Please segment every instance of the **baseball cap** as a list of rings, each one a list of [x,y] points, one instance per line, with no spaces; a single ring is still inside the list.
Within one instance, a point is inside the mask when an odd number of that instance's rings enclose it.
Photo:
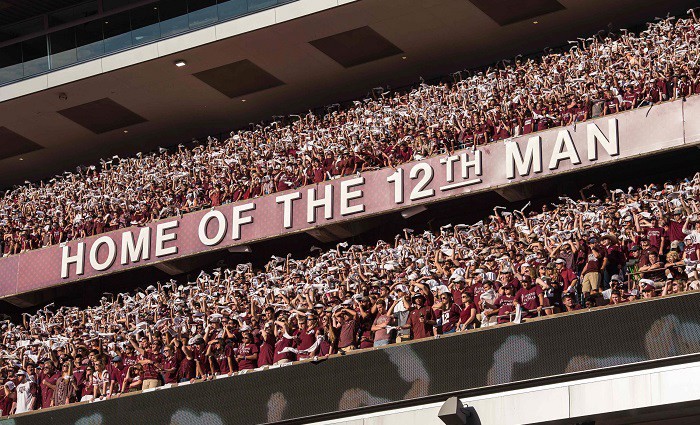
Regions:
[[[10,390],[11,391],[13,391],[15,388],[16,387],[13,381],[9,381],[4,384],[6,388]]]
[[[620,282],[622,281],[620,276],[617,274],[611,276],[611,281],[615,281]]]
[[[651,284],[648,284],[643,288],[643,292],[655,291],[655,287]]]
[[[115,356],[112,358],[112,362],[120,362],[122,360],[120,356]]]
[[[567,262],[563,259],[559,258],[558,259],[554,261],[557,264],[564,264]]]

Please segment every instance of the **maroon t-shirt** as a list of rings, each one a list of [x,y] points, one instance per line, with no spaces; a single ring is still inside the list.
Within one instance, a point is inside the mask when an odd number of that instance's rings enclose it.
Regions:
[[[466,323],[469,318],[470,318],[472,313],[472,309],[474,309],[478,311],[477,305],[472,302],[472,303],[467,304],[461,309],[459,319],[459,323],[462,324]]]
[[[275,337],[268,331],[266,339],[262,341],[259,347],[259,354],[257,362],[257,366],[260,367],[265,365],[269,365],[273,364],[275,341]]]
[[[282,336],[277,339],[274,348],[273,364],[281,360],[286,359],[290,361],[294,361],[296,356],[293,352],[288,352],[280,353],[284,348],[293,346],[294,340]]]
[[[700,245],[698,244],[689,244],[685,246],[684,251],[687,260],[694,261],[698,261],[697,250],[698,249]]]
[[[219,373],[223,374],[227,374],[231,371],[229,365],[228,359],[234,357],[234,348],[232,344],[227,344],[222,351],[215,356],[215,360]],[[232,362],[234,366],[235,368],[235,362]]]
[[[123,355],[122,358],[123,364],[128,367],[133,366],[137,363],[137,357],[133,355],[131,356]]]
[[[646,235],[649,240],[650,245],[656,247],[657,251],[660,248],[661,240],[665,235],[665,230],[660,227],[651,227],[646,229]]]
[[[253,344],[246,344],[240,343],[238,350],[238,355],[243,356],[250,356],[259,353],[259,349],[257,345]],[[238,365],[240,370],[253,369],[256,367],[257,360],[250,360],[244,359],[238,361]]]
[[[519,290],[515,297],[516,299],[522,307],[522,308],[526,310],[523,314],[524,317],[536,317],[535,311],[540,304],[539,301],[539,295],[544,293],[539,285],[532,285],[529,289],[523,288]]]
[[[4,416],[8,416],[11,409],[14,401],[11,396],[5,396],[4,390],[3,390],[0,396],[0,417]]]
[[[341,325],[339,338],[338,343],[338,348],[345,348],[351,345],[355,342],[355,336],[356,320],[348,320]]]
[[[683,223],[673,220],[668,221],[668,237],[671,242],[676,241],[683,241],[685,235],[683,232]]]
[[[411,326],[412,338],[415,339],[425,338],[432,335],[432,325],[428,325],[426,321],[435,320],[433,309],[427,305],[419,309],[415,309],[410,312],[408,320],[408,324]],[[423,317],[424,321],[420,321],[421,317]]]
[[[458,323],[460,318],[461,308],[457,304],[453,303],[448,310],[441,310],[440,312],[442,320],[442,332],[446,333],[456,328],[457,323]]]
[[[562,291],[566,291],[574,280],[578,278],[576,277],[575,273],[570,269],[566,268],[562,270],[561,270],[559,274],[559,280],[562,285]]]
[[[42,400],[42,408],[46,408],[50,407],[53,396],[53,389],[49,388],[45,383],[47,382],[52,385],[55,385],[60,375],[58,372],[54,372],[52,375],[48,376],[42,371],[39,376]]]
[[[302,350],[308,349],[310,347],[315,343],[316,339],[317,328],[313,328],[309,329],[298,329],[295,335],[297,343],[297,349]],[[301,353],[297,356],[299,360],[310,357],[308,356],[310,355]]]
[[[501,295],[494,301],[494,306],[498,308],[498,316],[505,316],[498,318],[498,323],[507,323],[511,321],[508,314],[514,311],[514,307],[513,305],[515,297],[513,296]]]

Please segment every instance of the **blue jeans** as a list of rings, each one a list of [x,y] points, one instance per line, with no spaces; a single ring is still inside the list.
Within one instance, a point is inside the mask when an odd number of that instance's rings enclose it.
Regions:
[[[389,344],[389,340],[375,340],[373,344],[373,347],[377,347],[390,345]]]

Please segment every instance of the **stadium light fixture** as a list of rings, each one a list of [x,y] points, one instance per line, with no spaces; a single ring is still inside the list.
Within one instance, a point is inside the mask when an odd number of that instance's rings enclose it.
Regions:
[[[419,206],[408,208],[402,211],[401,212],[401,216],[405,219],[407,219],[411,217],[427,210],[426,206]]]
[[[538,23],[539,25],[539,21],[533,21],[533,24],[537,25]]]
[[[183,60],[178,60],[175,62],[175,66],[178,67],[183,67],[187,65],[187,63]]]
[[[252,248],[248,245],[241,245],[239,246],[235,246],[228,248],[228,251],[232,253],[248,253],[252,252]]]
[[[21,157],[20,156],[19,161],[23,161],[25,160]]]
[[[458,397],[451,397],[443,403],[438,413],[438,418],[446,425],[467,425],[468,421],[471,416],[471,412],[461,402]]]

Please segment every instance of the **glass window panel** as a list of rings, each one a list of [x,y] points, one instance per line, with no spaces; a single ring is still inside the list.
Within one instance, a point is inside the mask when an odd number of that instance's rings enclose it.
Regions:
[[[246,14],[248,10],[247,7],[247,0],[230,0],[226,1],[220,1],[218,5],[218,11],[220,19],[227,19]]]
[[[161,37],[166,37],[183,32],[189,29],[187,10],[187,4],[186,0],[163,0],[158,3],[160,22],[160,29]]]
[[[47,39],[44,35],[33,39],[22,42],[22,54],[24,65],[24,76],[26,77],[44,72],[48,70]]]
[[[75,34],[75,28],[70,28],[68,29],[56,32],[49,35],[51,54],[51,68],[54,69],[74,63],[77,61],[77,56]]]
[[[104,54],[104,48],[102,28],[103,22],[102,20],[94,21],[79,25],[75,29],[77,52],[77,60],[82,61],[91,59],[100,56]]]
[[[159,38],[160,32],[158,18],[158,9],[157,5],[148,5],[131,11],[132,41],[134,45],[153,41]]]
[[[20,79],[24,75],[23,70],[21,42],[16,44],[0,48],[0,84]]]
[[[188,8],[189,24],[190,28],[194,28],[211,24],[217,21],[217,17],[216,0],[188,0]]]
[[[252,12],[258,10],[271,7],[276,5],[278,3],[277,0],[247,0],[248,6],[248,10]]]
[[[105,53],[108,53],[124,49],[132,45],[130,22],[130,16],[128,11],[120,14],[113,15],[103,18],[103,28]]]

